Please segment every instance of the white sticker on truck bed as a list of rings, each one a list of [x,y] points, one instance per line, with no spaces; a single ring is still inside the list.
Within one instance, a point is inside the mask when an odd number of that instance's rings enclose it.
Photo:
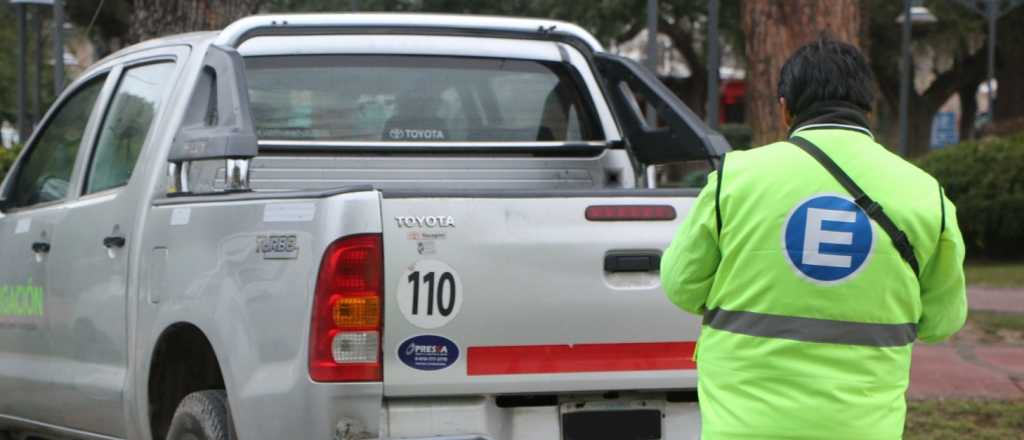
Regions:
[[[315,215],[316,207],[314,203],[274,203],[265,206],[263,220],[265,223],[288,222],[301,222],[312,221]]]
[[[170,226],[178,226],[185,225],[189,224],[190,220],[191,209],[186,207],[187,208],[175,208],[172,212],[170,220]]]
[[[31,227],[31,218],[22,218],[17,221],[15,229],[14,234],[21,234],[29,231]]]
[[[401,311],[408,321],[417,327],[425,329],[435,329],[447,324],[457,316],[461,308],[464,293],[460,279],[456,271],[445,263],[437,260],[419,260],[402,273],[397,291],[397,302]]]

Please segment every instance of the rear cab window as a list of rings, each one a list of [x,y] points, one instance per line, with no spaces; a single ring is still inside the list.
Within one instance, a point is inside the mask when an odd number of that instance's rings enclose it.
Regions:
[[[247,57],[246,64],[251,106],[260,139],[303,141],[428,142],[582,142],[603,140],[594,108],[566,63],[533,60],[425,55],[288,55]]]
[[[85,193],[88,194],[124,186],[130,179],[145,140],[150,132],[153,119],[158,111],[166,86],[176,68],[174,62],[165,61],[129,67],[125,70],[104,119],[89,167],[86,182]]]

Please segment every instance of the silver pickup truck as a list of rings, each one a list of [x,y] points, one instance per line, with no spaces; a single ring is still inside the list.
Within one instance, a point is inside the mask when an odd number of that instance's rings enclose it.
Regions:
[[[657,164],[684,162],[697,173],[713,168],[728,147],[648,71],[609,52],[580,27],[551,20],[429,15],[356,14],[257,16],[241,20],[222,30],[161,38],[127,48],[94,65],[62,94],[40,124],[0,191],[0,437],[102,439],[687,439],[699,433],[692,354],[700,323],[672,307],[659,286],[658,260],[696,194],[696,189],[653,189],[646,171]]]

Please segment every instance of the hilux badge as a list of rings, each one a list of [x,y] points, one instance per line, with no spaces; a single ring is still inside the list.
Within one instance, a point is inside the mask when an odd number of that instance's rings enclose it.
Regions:
[[[397,227],[402,228],[455,228],[455,223],[454,218],[451,216],[395,216]]]

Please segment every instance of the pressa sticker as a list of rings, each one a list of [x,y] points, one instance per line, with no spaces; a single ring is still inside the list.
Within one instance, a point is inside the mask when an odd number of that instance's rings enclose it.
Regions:
[[[430,335],[419,335],[405,340],[398,348],[398,357],[403,363],[412,368],[419,370],[430,371],[443,369],[449,367],[458,360],[460,352],[458,346],[452,341],[442,336]]]

